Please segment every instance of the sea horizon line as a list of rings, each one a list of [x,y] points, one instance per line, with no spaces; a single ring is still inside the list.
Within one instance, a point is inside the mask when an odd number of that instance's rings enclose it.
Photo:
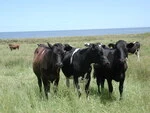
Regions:
[[[64,30],[66,29],[62,30],[63,29],[59,30],[32,30],[18,31],[0,31],[0,33],[7,33],[20,32],[49,32],[50,31],[54,32],[57,31],[55,32],[60,31],[76,31],[89,30],[107,30],[111,29],[109,30],[114,29],[136,29],[140,28],[138,29],[143,28],[150,28],[150,27],[119,27],[121,28],[117,27],[115,28],[99,28],[89,29],[91,28],[83,29],[70,29],[66,30],[68,29]]]

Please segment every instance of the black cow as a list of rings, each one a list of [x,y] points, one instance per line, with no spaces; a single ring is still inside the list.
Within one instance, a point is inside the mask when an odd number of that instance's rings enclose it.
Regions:
[[[73,76],[73,78],[75,85],[77,89],[78,94],[79,98],[81,96],[80,87],[78,83],[78,78],[81,77],[86,79],[87,81],[85,85],[85,91],[88,98],[89,90],[89,86],[91,78],[90,73],[87,72],[90,71],[91,67],[91,63],[102,63],[106,64],[109,63],[107,58],[103,55],[103,48],[100,46],[95,44],[91,44],[91,46],[86,48],[80,49],[73,48],[66,52],[66,53],[63,60],[63,65],[62,70],[64,74],[66,77],[67,78],[71,78],[69,77]]]
[[[140,57],[139,53],[140,49],[140,43],[136,41],[137,42],[134,42],[128,43],[128,53],[134,54],[137,55],[139,61]],[[115,48],[115,44],[113,43],[109,43],[108,46],[110,48]]]
[[[131,42],[133,43],[129,43],[129,47],[130,46],[133,48],[129,48],[128,51],[129,53],[137,55],[139,61],[140,57],[139,59],[140,55],[139,57],[140,45],[140,43],[138,42]]]
[[[101,93],[100,90],[99,86],[101,85],[102,90],[104,87],[104,83],[105,79],[107,79],[109,91],[111,94],[113,91],[112,80],[114,80],[118,82],[119,82],[119,89],[120,95],[120,99],[122,98],[123,86],[125,78],[125,73],[127,69],[127,66],[126,59],[128,56],[128,49],[129,49],[128,45],[125,41],[121,40],[119,41],[115,44],[114,49],[109,48],[105,48],[104,51],[104,55],[106,55],[110,63],[110,65],[108,66],[100,64],[95,64],[94,67],[94,77],[96,77],[96,80],[98,88],[98,92]]]
[[[67,57],[69,57],[68,55],[69,55],[73,54],[79,50],[79,48],[77,48],[73,47],[68,44],[65,44],[65,50],[67,51],[65,55]],[[69,79],[73,79],[73,76],[68,76],[70,77],[66,76],[65,75],[66,79],[66,86],[69,87],[70,87],[70,83]],[[88,72],[84,74],[90,74],[88,75],[84,75],[85,77],[90,75],[92,68],[92,66],[90,66]],[[80,76],[80,80],[82,81],[85,79],[81,77]],[[71,61],[72,63],[71,59],[72,60],[70,56],[70,63]],[[69,64],[68,67],[69,69]],[[66,74],[69,75],[71,74]],[[68,72],[70,72],[69,70]]]
[[[59,80],[60,77],[59,76],[60,69],[62,66],[62,61],[64,54],[65,50],[64,52],[64,47],[61,43],[57,43],[53,45],[52,45],[48,43],[48,46],[42,44],[38,44],[38,49],[37,47],[34,53],[33,66],[33,70],[36,76],[37,76],[39,88],[41,93],[42,89],[42,82],[43,82],[45,94],[47,99],[48,99],[48,92],[50,92],[50,82],[53,83],[54,81],[54,85],[56,88],[54,91],[55,93],[57,90],[57,88]]]

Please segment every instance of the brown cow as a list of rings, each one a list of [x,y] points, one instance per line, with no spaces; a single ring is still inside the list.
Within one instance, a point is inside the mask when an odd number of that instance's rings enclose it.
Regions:
[[[34,53],[33,66],[33,70],[36,76],[37,76],[39,88],[41,93],[42,89],[42,82],[43,82],[45,94],[47,99],[48,99],[48,92],[50,92],[50,83],[53,83],[54,81],[54,85],[56,88],[54,91],[55,93],[57,90],[57,86],[58,86],[60,76],[59,75],[60,69],[62,66],[62,61],[64,54],[65,50],[64,52],[64,45],[60,44],[62,43],[57,43],[53,45],[52,45],[48,43],[48,46],[42,44],[38,44],[38,49],[37,47]]]
[[[14,49],[18,49],[19,51],[19,46],[21,45],[18,44],[9,44],[9,47],[11,51]]]

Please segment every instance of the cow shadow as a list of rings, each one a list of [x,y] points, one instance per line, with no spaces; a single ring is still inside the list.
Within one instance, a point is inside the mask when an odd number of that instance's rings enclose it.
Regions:
[[[101,103],[105,105],[106,103],[110,103],[116,101],[117,99],[113,93],[110,95],[109,94],[108,89],[105,89],[104,87],[103,93],[102,91],[100,95],[97,90],[98,89],[92,88],[90,88],[90,95],[88,96],[93,96],[93,97],[98,99],[102,102]]]

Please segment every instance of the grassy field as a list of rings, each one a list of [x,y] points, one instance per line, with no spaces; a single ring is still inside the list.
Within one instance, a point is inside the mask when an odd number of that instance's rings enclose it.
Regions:
[[[149,113],[150,111],[150,46],[150,33],[143,34],[119,35],[91,36],[93,37],[72,37],[56,38],[22,39],[18,39],[0,40],[0,113]],[[52,89],[47,102],[44,96],[44,92],[40,95],[36,77],[33,72],[32,67],[33,54],[36,47],[38,43],[44,43],[48,42],[53,44],[57,42],[67,43],[73,46],[82,48],[85,42],[101,42],[105,44],[117,41],[121,39],[125,40],[128,42],[134,41],[138,41],[141,43],[140,62],[137,61],[137,57],[134,55],[129,55],[128,64],[128,70],[127,70],[125,83],[124,85],[123,100],[119,101],[119,97],[118,82],[113,81],[114,90],[112,98],[109,98],[108,93],[108,88],[106,83],[105,88],[103,95],[98,95],[97,90],[97,86],[94,78],[92,78],[90,86],[90,97],[87,101],[84,90],[82,92],[81,99],[78,98],[77,94],[74,90],[73,84],[68,90],[65,83],[65,78],[62,72],[59,74],[61,75],[57,96],[54,93]],[[18,43],[21,45],[19,50],[10,51],[8,47],[8,43]],[[84,86],[81,84],[82,90]]]

